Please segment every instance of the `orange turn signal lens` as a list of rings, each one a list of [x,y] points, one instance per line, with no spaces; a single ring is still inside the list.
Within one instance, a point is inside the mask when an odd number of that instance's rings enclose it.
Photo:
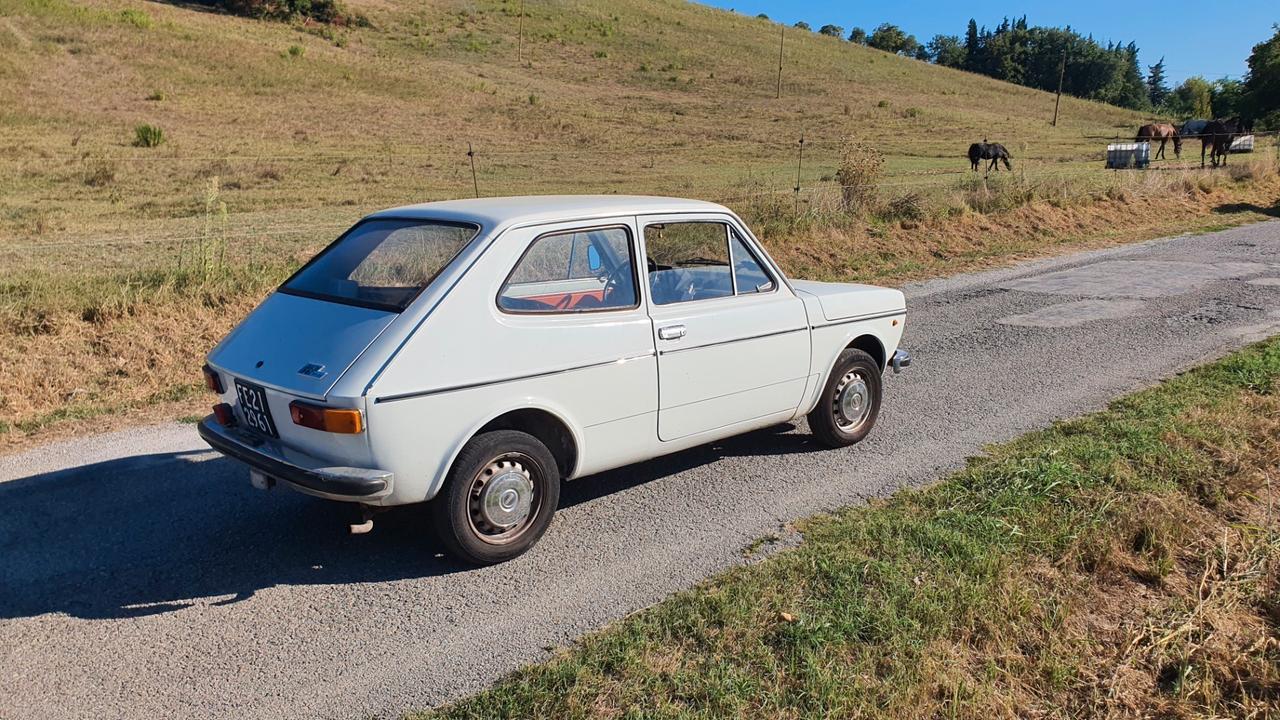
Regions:
[[[349,434],[357,434],[363,431],[363,420],[360,411],[355,409],[342,409],[328,408],[298,401],[289,404],[292,421],[298,425],[327,432]]]
[[[204,365],[202,369],[206,386],[209,390],[218,394],[222,394],[224,390],[219,374],[208,365]]]

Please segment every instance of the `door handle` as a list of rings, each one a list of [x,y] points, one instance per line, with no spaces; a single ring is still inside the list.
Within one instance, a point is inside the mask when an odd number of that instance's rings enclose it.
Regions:
[[[658,333],[659,338],[663,340],[676,340],[684,337],[686,333],[686,329],[685,325],[672,325],[659,328]]]

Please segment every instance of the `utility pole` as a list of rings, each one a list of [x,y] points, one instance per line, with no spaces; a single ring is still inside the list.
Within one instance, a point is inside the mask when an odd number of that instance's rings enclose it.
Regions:
[[[1067,56],[1065,49],[1062,53],[1060,69],[1060,73],[1055,104],[1054,114],[1051,126],[1056,127],[1059,111],[1060,101],[1065,74],[1065,67]]]
[[[783,51],[785,39],[785,25],[781,25],[778,68],[777,81],[776,99],[780,98],[783,64]]]

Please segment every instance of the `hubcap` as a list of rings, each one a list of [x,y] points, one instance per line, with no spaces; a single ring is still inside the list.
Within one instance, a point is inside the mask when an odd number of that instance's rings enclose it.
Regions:
[[[833,404],[833,412],[835,420],[841,429],[847,431],[854,429],[863,423],[869,415],[871,408],[871,397],[868,384],[861,374],[856,371],[850,371],[841,380],[837,387]]]
[[[537,501],[533,471],[534,464],[522,454],[510,454],[496,459],[487,464],[473,479],[469,513],[472,525],[478,536],[488,542],[501,543],[509,541],[521,533],[527,526]]]

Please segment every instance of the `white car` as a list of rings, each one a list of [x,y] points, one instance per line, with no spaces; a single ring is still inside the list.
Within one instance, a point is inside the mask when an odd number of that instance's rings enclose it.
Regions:
[[[881,402],[881,372],[909,365],[910,356],[898,348],[906,311],[902,292],[870,286],[788,280],[735,213],[715,203],[658,197],[543,196],[435,202],[392,209],[366,216],[289,278],[209,353],[204,377],[220,401],[198,430],[211,447],[250,466],[253,484],[267,488],[279,481],[311,495],[361,504],[366,516],[352,531],[368,530],[378,508],[433,500],[436,529],[450,553],[474,563],[503,562],[529,549],[546,530],[557,507],[560,483],[807,415],[813,434],[831,447],[858,443],[874,425]]]

